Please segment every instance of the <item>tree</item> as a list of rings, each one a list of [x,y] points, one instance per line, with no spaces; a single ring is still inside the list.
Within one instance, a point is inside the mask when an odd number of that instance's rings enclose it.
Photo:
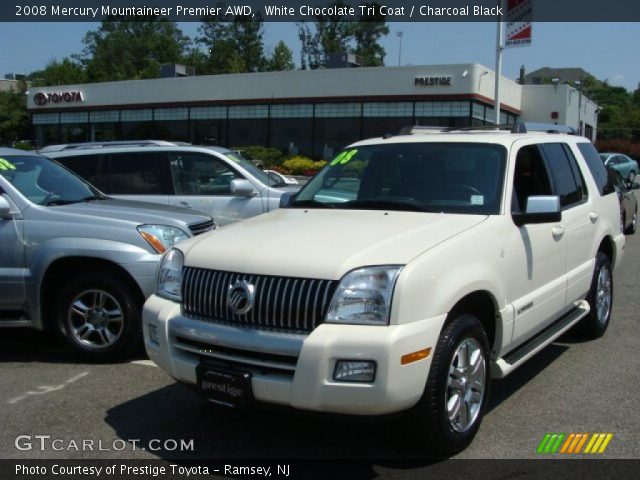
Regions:
[[[264,55],[263,32],[263,19],[258,15],[254,17],[238,15],[224,18],[214,17],[206,17],[199,28],[200,36],[196,41],[207,48],[209,56],[204,73],[233,73],[262,71],[266,69],[267,63]]]
[[[158,74],[160,66],[167,63],[180,63],[183,59],[191,40],[178,28],[176,23],[160,17],[152,16],[139,16],[129,17],[111,16],[102,22],[98,29],[89,31],[85,36],[83,42],[85,47],[83,53],[77,57],[86,69],[88,80],[94,82],[135,79],[156,78]]]
[[[293,60],[293,56],[292,52],[288,47],[283,41],[279,41],[276,45],[273,53],[271,57],[268,62],[268,70],[275,71],[282,71],[293,70],[295,67]]]
[[[9,145],[14,142],[25,139],[29,137],[29,132],[30,118],[26,108],[25,94],[26,90],[26,83],[22,80],[16,90],[0,91],[0,145]]]
[[[366,4],[367,7],[374,7],[374,13],[369,15],[363,15],[358,22],[354,23],[352,28],[356,45],[354,53],[362,58],[363,66],[383,66],[386,52],[379,42],[382,37],[389,34],[389,27],[387,26],[385,16],[380,13],[380,6],[376,3]],[[370,8],[365,11],[369,12]]]
[[[301,64],[303,69],[315,69],[323,67],[327,56],[332,53],[338,53],[351,51],[350,44],[353,37],[353,25],[349,18],[338,13],[330,15],[317,15],[314,22],[315,32],[311,34],[311,30],[306,22],[298,22],[299,37],[302,45],[301,50]],[[339,13],[340,8],[346,5],[340,0],[338,0],[329,6],[339,7],[334,10]]]
[[[60,62],[54,59],[47,64],[44,69],[35,71],[29,74],[28,78],[32,86],[42,86],[65,85],[86,83],[87,79],[86,73],[81,64],[69,58],[65,58]]]

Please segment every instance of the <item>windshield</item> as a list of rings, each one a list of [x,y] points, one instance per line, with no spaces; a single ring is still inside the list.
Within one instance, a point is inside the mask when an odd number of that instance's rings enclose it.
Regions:
[[[272,187],[278,187],[286,184],[278,179],[273,178],[246,159],[239,153],[233,152],[226,152],[224,154],[228,159],[242,167],[263,184]]]
[[[97,199],[108,198],[95,188],[59,164],[44,157],[31,155],[2,157],[0,164],[0,174],[5,178],[21,193],[32,202],[41,205],[60,205]]]
[[[506,149],[498,145],[470,143],[399,143],[363,146],[343,150],[298,193],[291,207],[310,208],[373,209],[479,214],[498,214],[500,209],[506,159]]]

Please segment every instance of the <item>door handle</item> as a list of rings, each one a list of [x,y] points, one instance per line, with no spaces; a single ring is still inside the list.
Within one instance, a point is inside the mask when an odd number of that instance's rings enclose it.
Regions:
[[[599,212],[596,210],[594,210],[589,213],[589,217],[592,222],[596,222],[597,221],[599,217]]]
[[[552,228],[551,232],[554,238],[559,239],[563,236],[565,231],[563,226],[561,225],[559,225]]]

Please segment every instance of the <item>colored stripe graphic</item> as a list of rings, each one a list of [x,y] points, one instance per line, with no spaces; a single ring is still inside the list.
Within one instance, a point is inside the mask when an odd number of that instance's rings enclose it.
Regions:
[[[553,454],[557,453],[566,454],[603,454],[613,437],[613,433],[595,433],[591,434],[587,433],[557,433],[551,432],[545,434],[536,449],[536,453],[541,454]]]

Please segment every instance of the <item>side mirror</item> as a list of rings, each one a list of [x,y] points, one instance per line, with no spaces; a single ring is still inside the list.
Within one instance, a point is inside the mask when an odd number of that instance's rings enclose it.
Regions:
[[[559,196],[531,196],[527,198],[527,203],[525,212],[516,212],[512,213],[512,217],[515,224],[519,227],[528,224],[552,223],[561,221],[562,216]]]
[[[230,182],[230,191],[232,195],[240,197],[252,197],[256,194],[252,184],[248,180],[244,179],[235,179]]]
[[[0,219],[8,219],[12,218],[11,207],[9,203],[4,197],[0,196]]]
[[[293,192],[286,192],[281,195],[280,200],[279,207],[281,208],[285,208],[291,205],[291,204],[295,198],[296,194]]]

